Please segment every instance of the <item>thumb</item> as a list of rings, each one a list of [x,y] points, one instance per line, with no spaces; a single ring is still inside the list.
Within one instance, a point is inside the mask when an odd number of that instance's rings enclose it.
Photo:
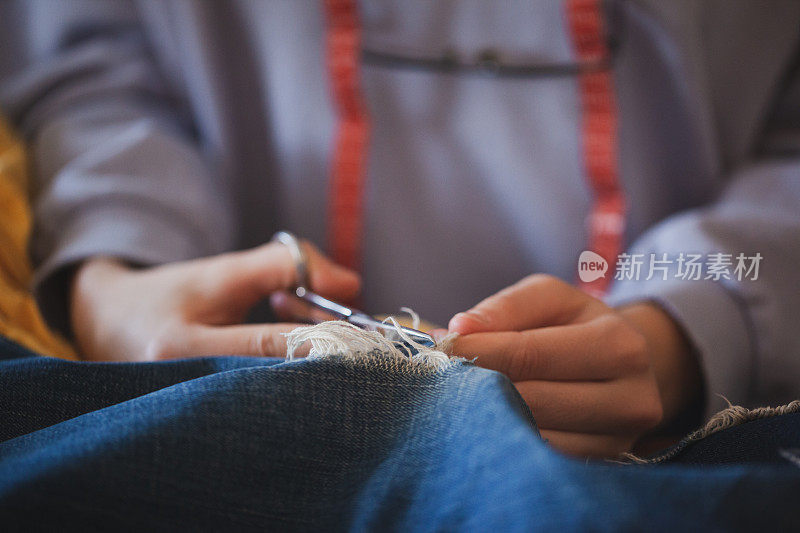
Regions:
[[[520,331],[540,327],[569,323],[577,315],[589,297],[570,285],[552,276],[539,274],[530,276],[485,299],[469,310],[453,316],[449,323],[449,330],[464,335],[481,332]]]
[[[216,262],[207,272],[222,294],[246,305],[252,304],[273,292],[292,288],[298,282],[295,263],[288,248],[280,243],[273,242],[252,249],[223,255],[211,260]],[[310,289],[327,297],[337,299],[350,299],[360,291],[360,277],[355,272],[335,264],[310,243],[303,241],[301,245],[306,255]]]
[[[322,295],[333,299],[348,300],[353,298],[359,293],[361,281],[359,274],[354,271],[337,264],[330,259],[310,243],[303,241],[301,244],[307,257],[310,289]]]

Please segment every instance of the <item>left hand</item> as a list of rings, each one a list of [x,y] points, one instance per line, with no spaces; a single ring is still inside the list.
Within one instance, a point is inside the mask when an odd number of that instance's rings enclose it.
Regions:
[[[101,257],[88,259],[78,269],[74,277],[71,298],[71,323],[83,359],[101,361],[143,361],[228,354],[262,356],[284,356],[287,341],[282,334],[295,328],[299,324],[242,324],[247,312],[261,299],[292,287],[298,282],[294,259],[285,245],[272,241],[256,248],[140,269],[133,268],[118,259]],[[325,296],[336,299],[346,299],[357,295],[361,279],[356,273],[335,264],[309,243],[302,243],[308,260],[310,288]]]
[[[558,279],[547,275],[532,275],[488,298],[467,312],[454,315],[449,324],[449,330],[461,333],[454,346],[454,352],[469,358],[477,357],[476,365],[499,371],[509,376],[532,411],[543,437],[562,452],[583,457],[613,457],[630,450],[642,436],[680,413],[697,397],[701,380],[698,364],[684,336],[668,315],[652,304],[644,303],[617,310]]]

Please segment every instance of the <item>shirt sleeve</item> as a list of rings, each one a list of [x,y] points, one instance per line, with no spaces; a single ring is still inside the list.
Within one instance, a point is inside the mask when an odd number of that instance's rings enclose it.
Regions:
[[[800,397],[800,337],[796,313],[800,307],[800,57],[795,57],[784,83],[763,121],[762,133],[751,149],[752,156],[731,171],[726,187],[715,202],[705,207],[678,214],[658,224],[639,238],[631,247],[628,254],[644,254],[645,260],[666,258],[672,261],[665,276],[659,273],[649,279],[624,279],[615,281],[607,300],[614,305],[646,300],[659,304],[681,326],[694,346],[704,373],[707,416],[727,406],[726,399],[736,404],[748,406],[783,403]],[[685,260],[690,254],[701,255],[706,267],[699,281],[687,275],[686,264],[680,265],[681,253]],[[709,264],[731,262],[715,273]],[[742,266],[737,258],[741,255],[745,260]]]
[[[67,298],[72,267],[90,256],[114,256],[139,264],[155,264],[211,254],[230,247],[232,230],[229,196],[224,180],[217,179],[210,159],[198,148],[191,123],[182,116],[180,99],[160,75],[134,7],[127,2],[114,0],[57,2],[26,0],[4,6],[7,21],[19,29],[17,39],[4,46],[3,53],[25,58],[23,63],[0,82],[0,103],[26,139],[33,163],[35,231],[31,249],[37,267],[35,291],[47,320],[63,331],[68,329]]]
[[[800,264],[800,159],[753,162],[736,173],[724,194],[714,205],[674,216],[651,229],[630,248],[629,255],[642,254],[646,266],[653,259],[669,261],[667,273],[659,272],[651,277],[643,268],[640,278],[616,280],[607,301],[614,305],[647,300],[657,303],[680,324],[695,347],[705,376],[707,413],[713,413],[726,406],[725,398],[736,404],[751,405],[755,402],[784,401],[788,398],[800,396],[800,345],[795,314],[800,307],[798,268]],[[699,279],[689,276],[685,261],[681,266],[679,258],[688,259],[690,255],[701,256],[705,267]],[[708,265],[716,261],[723,267],[719,276]],[[736,271],[738,254],[743,254],[744,270]]]

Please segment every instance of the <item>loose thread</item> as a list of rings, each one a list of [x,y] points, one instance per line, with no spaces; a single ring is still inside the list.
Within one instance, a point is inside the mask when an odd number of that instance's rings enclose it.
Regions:
[[[448,334],[432,348],[418,343],[405,333],[395,318],[390,316],[384,321],[392,324],[390,331],[397,338],[390,338],[379,332],[366,330],[344,321],[328,321],[313,325],[299,327],[288,333],[284,334],[287,338],[287,361],[294,361],[297,350],[306,342],[310,342],[311,346],[308,357],[312,359],[334,356],[353,360],[370,358],[377,352],[390,359],[405,360],[413,365],[438,370],[443,369],[455,362],[463,362],[465,359],[449,356],[458,333]],[[418,324],[419,317],[411,310],[412,319]]]

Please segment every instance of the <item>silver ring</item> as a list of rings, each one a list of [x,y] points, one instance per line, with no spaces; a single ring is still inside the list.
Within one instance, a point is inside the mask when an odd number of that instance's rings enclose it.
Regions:
[[[294,262],[297,275],[297,287],[308,287],[308,276],[307,259],[298,239],[294,234],[286,231],[278,231],[271,240],[280,242],[288,247]]]

